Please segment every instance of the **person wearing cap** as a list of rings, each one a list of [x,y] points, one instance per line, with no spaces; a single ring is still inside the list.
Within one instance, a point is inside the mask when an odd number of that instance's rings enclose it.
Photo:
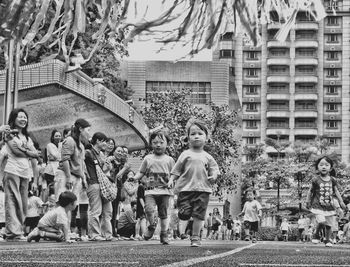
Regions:
[[[86,180],[84,172],[84,165],[85,149],[83,143],[88,141],[90,137],[89,132],[91,126],[89,122],[84,119],[77,119],[71,129],[71,134],[63,141],[61,151],[61,157],[57,171],[55,175],[55,194],[57,202],[58,198],[62,192],[68,190],[74,193],[78,197],[77,206],[79,203],[79,197],[83,184],[86,188]]]

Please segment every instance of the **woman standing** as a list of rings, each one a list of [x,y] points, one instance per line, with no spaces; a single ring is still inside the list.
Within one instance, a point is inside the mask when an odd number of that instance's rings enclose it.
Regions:
[[[44,174],[44,178],[46,182],[47,186],[45,191],[43,195],[43,201],[46,202],[48,198],[48,192],[50,191],[50,187],[53,187],[54,180],[61,157],[61,150],[59,145],[61,141],[61,134],[58,130],[54,129],[51,134],[50,141],[51,142],[47,144],[46,149],[46,153],[47,163]]]
[[[222,222],[222,218],[218,209],[219,208],[214,208],[213,210],[212,225],[212,229],[213,233],[212,236],[214,240],[217,240],[218,238],[219,233],[221,228]]]
[[[96,169],[96,165],[99,165],[103,171],[107,171],[111,165],[107,162],[105,162],[101,156],[101,151],[105,150],[107,137],[102,133],[98,132],[93,135],[91,142],[92,148],[86,150],[85,158],[85,162],[87,170],[87,179],[88,185],[87,194],[90,206],[88,218],[88,233],[91,241],[100,241],[105,240],[109,241],[113,240],[112,231],[112,226],[110,222],[112,215],[112,205],[111,201],[107,201],[102,198],[101,192]]]
[[[34,179],[32,187],[33,192],[37,189],[38,174],[37,162],[35,158],[40,157],[34,146],[33,142],[29,136],[27,131],[28,125],[28,114],[22,109],[15,109],[10,113],[8,123],[12,129],[10,134],[5,137],[6,147],[8,154],[7,162],[4,170],[5,212],[6,223],[5,228],[5,235],[8,240],[26,241],[23,230],[26,214],[27,216],[28,194],[28,186],[31,176],[30,163],[32,164]]]
[[[85,149],[83,143],[87,143],[89,139],[90,124],[84,119],[77,119],[71,129],[71,132],[62,143],[61,154],[61,159],[55,177],[55,193],[56,201],[58,201],[59,195],[63,192],[68,190],[73,192],[77,197],[77,205],[79,205],[79,199],[80,193],[82,186],[86,187],[86,180],[84,172],[84,165]],[[75,216],[68,216],[73,218],[71,218],[71,224],[73,228],[76,224],[75,220]]]

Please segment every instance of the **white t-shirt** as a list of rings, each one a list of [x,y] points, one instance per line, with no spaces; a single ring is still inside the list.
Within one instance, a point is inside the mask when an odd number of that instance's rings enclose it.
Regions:
[[[43,205],[43,201],[38,197],[34,196],[28,198],[28,209],[26,218],[27,217],[38,217],[39,215],[39,210],[42,206]]]
[[[0,223],[5,223],[5,193],[2,191],[0,191]]]
[[[47,212],[40,220],[39,223],[39,225],[47,227],[58,228],[58,225],[65,225],[67,228],[69,222],[67,213],[63,207],[60,206],[56,208]]]
[[[255,222],[255,221],[259,221],[259,217],[258,216],[259,212],[262,208],[261,204],[256,200],[252,200],[254,201],[249,201],[245,202],[243,209],[244,215],[244,221]]]
[[[27,178],[30,179],[31,177],[31,170],[29,159],[24,157],[23,158],[15,156],[11,150],[8,146],[7,142],[6,144],[6,148],[8,152],[8,158],[7,163],[5,167],[5,172],[13,174],[23,178]],[[13,138],[18,147],[23,147],[34,148],[34,145],[31,139],[28,136],[28,140],[23,136],[19,136]]]
[[[288,231],[289,229],[289,223],[284,221],[281,223],[280,229],[283,231]]]

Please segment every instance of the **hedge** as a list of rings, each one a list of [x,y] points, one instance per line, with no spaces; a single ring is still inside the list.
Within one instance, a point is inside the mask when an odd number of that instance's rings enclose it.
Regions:
[[[282,236],[281,231],[279,228],[273,227],[260,227],[258,234],[257,232],[257,237],[259,240],[270,241],[281,241],[283,240]],[[296,228],[291,228],[291,229],[288,234],[288,240],[291,241],[297,241],[299,240],[299,236],[298,229]]]

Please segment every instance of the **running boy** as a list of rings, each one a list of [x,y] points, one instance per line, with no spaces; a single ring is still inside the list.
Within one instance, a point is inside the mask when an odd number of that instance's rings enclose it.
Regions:
[[[168,227],[168,216],[167,212],[169,205],[169,200],[172,193],[168,187],[168,183],[170,176],[170,172],[175,163],[174,159],[166,154],[165,154],[167,146],[170,140],[168,135],[163,131],[159,131],[151,134],[150,139],[150,143],[153,150],[153,154],[150,154],[145,157],[138,172],[133,179],[138,180],[144,177],[145,191],[145,210],[146,218],[149,223],[148,230],[144,233],[143,238],[147,240],[151,239],[156,229],[156,222],[154,216],[156,206],[158,209],[158,215],[160,219],[160,226],[161,230],[160,237],[160,242],[165,245],[169,244],[167,229]]]
[[[77,198],[73,192],[67,191],[60,194],[58,202],[59,206],[52,210],[46,213],[40,220],[37,227],[28,235],[27,239],[28,243],[34,240],[38,242],[42,236],[48,239],[57,241],[58,242],[65,241],[70,243],[76,241],[72,240],[69,240],[68,234],[69,232],[69,225],[68,212],[74,210],[76,207]]]
[[[262,207],[260,203],[256,200],[254,199],[254,195],[253,190],[248,190],[246,193],[246,197],[247,201],[245,203],[242,211],[239,215],[239,216],[243,216],[245,236],[245,241],[249,241],[251,236],[250,233],[252,234],[252,242],[256,244],[256,233],[258,232],[259,226],[259,222],[262,215],[262,210],[261,212]]]
[[[193,121],[189,123],[187,130],[187,136],[189,144],[189,149],[184,151],[179,157],[171,173],[171,177],[168,186],[172,187],[175,180],[176,182],[175,192],[178,193],[178,198],[177,203],[179,211],[179,229],[180,235],[185,234],[185,230],[189,219],[193,217],[193,224],[191,242],[191,247],[197,247],[201,246],[200,237],[200,230],[202,229],[205,218],[210,195],[212,192],[211,184],[213,184],[220,172],[218,165],[212,156],[205,151],[204,150],[204,146],[208,138],[208,129],[204,123],[200,121]]]

